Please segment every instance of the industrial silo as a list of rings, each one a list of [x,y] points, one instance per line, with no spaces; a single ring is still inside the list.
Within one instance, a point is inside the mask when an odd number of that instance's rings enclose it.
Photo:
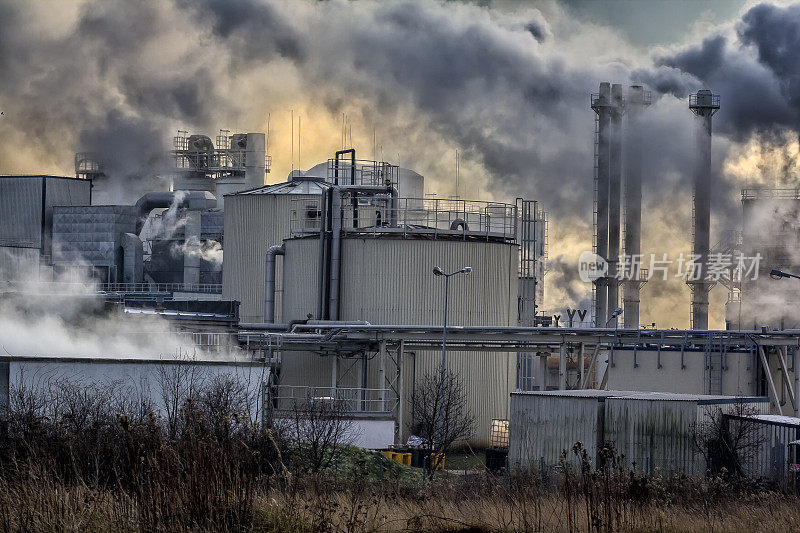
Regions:
[[[266,186],[229,195],[225,198],[225,242],[223,280],[223,298],[241,301],[240,314],[242,322],[260,322],[264,320],[265,255],[268,248],[282,243],[283,239],[289,236],[291,220],[299,217],[293,210],[308,208],[311,213],[303,213],[303,219],[314,218],[320,197],[326,186],[324,180],[316,178],[295,177],[288,182]],[[278,304],[276,308],[279,314],[282,290],[280,264],[278,269],[276,297]],[[280,314],[275,318],[281,322]]]
[[[492,231],[499,226],[499,204],[480,206],[496,214],[471,225],[448,223],[443,228],[406,226],[400,213],[398,226],[368,227],[344,232],[341,241],[338,305],[338,314],[329,318],[345,322],[368,322],[374,325],[421,325],[440,326],[443,320],[444,282],[431,271],[435,265],[449,272],[471,265],[470,276],[456,276],[451,279],[448,323],[453,326],[513,326],[517,325],[518,246],[511,236],[511,223],[505,234]],[[516,387],[516,353],[447,350],[447,367],[461,375],[468,397],[468,405],[476,420],[473,445],[486,446],[491,418],[507,418],[510,392]],[[320,315],[319,238],[311,235],[286,239],[284,249],[282,319],[284,323]],[[360,370],[357,357],[344,361],[309,353],[290,353],[283,356],[280,381],[283,386],[332,386],[334,370],[336,387],[381,389],[381,371],[374,362],[373,354],[360,355],[371,361]],[[405,351],[401,362],[403,409],[407,414],[401,438],[405,439],[413,429],[413,415],[410,404],[415,381],[429,373],[438,371],[441,359],[440,350]],[[433,219],[454,216],[443,211],[431,214]],[[505,216],[513,219],[513,206],[506,206]]]

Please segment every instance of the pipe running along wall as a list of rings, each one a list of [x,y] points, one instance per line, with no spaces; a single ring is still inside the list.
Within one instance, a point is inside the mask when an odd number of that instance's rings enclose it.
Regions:
[[[318,297],[317,312],[317,319],[338,320],[339,312],[339,303],[341,260],[341,241],[343,230],[343,197],[351,196],[355,204],[359,195],[366,195],[379,198],[383,195],[389,194],[389,227],[396,227],[398,223],[399,199],[397,190],[390,185],[381,186],[345,185],[329,187],[324,193],[321,217],[319,251]]]
[[[283,244],[272,246],[267,250],[265,260],[265,290],[264,323],[275,323],[275,293],[276,267],[277,255],[281,256],[285,255],[285,246]]]

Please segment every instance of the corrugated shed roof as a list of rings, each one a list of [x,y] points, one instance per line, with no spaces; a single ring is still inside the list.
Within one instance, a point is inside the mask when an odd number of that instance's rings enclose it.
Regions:
[[[757,403],[770,401],[767,397],[745,397],[714,395],[702,395],[679,393],[640,391],[606,390],[588,389],[573,390],[529,391],[516,391],[511,394],[569,397],[608,398],[625,398],[652,401],[685,401],[696,402],[701,405],[708,404],[717,404],[734,403],[740,401],[746,403]]]
[[[775,424],[795,426],[800,427],[800,418],[788,416],[778,415],[762,414],[758,414],[751,417],[764,422]]]

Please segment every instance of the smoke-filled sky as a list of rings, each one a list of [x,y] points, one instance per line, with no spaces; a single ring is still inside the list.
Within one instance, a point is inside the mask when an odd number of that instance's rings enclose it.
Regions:
[[[342,115],[360,157],[386,159],[425,174],[427,192],[455,194],[455,149],[461,153],[460,193],[463,198],[509,200],[522,196],[539,200],[550,215],[550,272],[546,278],[546,309],[586,305],[591,288],[577,279],[577,255],[591,246],[593,114],[588,99],[602,81],[643,84],[654,93],[645,131],[643,252],[676,254],[690,251],[693,120],[685,102],[688,94],[706,86],[722,96],[722,110],[715,116],[713,157],[715,194],[712,233],[740,226],[738,190],[750,182],[796,187],[797,142],[800,125],[800,4],[712,0],[656,2],[611,1],[467,2],[400,1],[396,2],[175,0],[155,2],[38,2],[6,0],[0,4],[0,173],[72,173],[74,151],[97,151],[106,157],[121,202],[135,199],[165,164],[163,156],[178,128],[214,136],[220,127],[236,131],[264,131],[270,115],[270,152],[274,158],[272,181],[280,181],[294,167],[309,168],[342,146]],[[642,321],[665,327],[688,325],[689,291],[681,281],[651,282],[642,290]],[[292,158],[290,110],[302,119],[302,136]],[[722,326],[721,305],[714,306],[711,326]],[[711,302],[724,298],[724,291],[714,290]]]

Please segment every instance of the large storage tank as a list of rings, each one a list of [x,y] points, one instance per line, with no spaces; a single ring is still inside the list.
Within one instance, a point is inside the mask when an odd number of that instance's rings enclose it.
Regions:
[[[326,186],[321,179],[295,177],[292,181],[228,195],[225,200],[225,243],[223,277],[223,299],[234,299],[241,302],[240,315],[242,322],[262,322],[264,318],[265,259],[267,249],[274,245],[280,245],[284,239],[290,237],[292,220],[307,217],[308,213],[304,213],[303,217],[294,216],[293,211],[307,207],[314,211]],[[280,312],[283,288],[281,273],[282,264],[278,261],[276,281],[276,322],[285,321]],[[303,201],[308,200],[308,206]]]
[[[411,237],[404,238],[389,233],[365,236],[346,236],[342,242],[339,320],[348,321],[367,321],[373,324],[442,325],[445,282],[431,272],[435,265],[449,272],[470,265],[473,273],[450,278],[449,325],[514,326],[517,322],[517,289],[518,245],[508,242],[468,241],[450,236],[435,239]],[[516,354],[501,352],[464,352],[448,350],[447,367],[460,374],[468,396],[468,405],[476,419],[474,438],[469,442],[478,446],[488,445],[488,433],[492,418],[507,418],[510,392],[515,388],[516,370]],[[318,240],[314,238],[291,238],[286,240],[283,261],[283,282],[282,321],[300,320],[316,314],[318,282]],[[284,355],[280,384],[330,386],[333,365],[330,357],[294,353]],[[413,428],[413,415],[410,404],[415,380],[439,368],[441,351],[406,352],[402,359],[404,409],[408,415],[401,436],[405,439]],[[358,387],[355,365],[339,363],[338,383],[342,387]],[[367,388],[380,388],[377,371],[368,370]]]

